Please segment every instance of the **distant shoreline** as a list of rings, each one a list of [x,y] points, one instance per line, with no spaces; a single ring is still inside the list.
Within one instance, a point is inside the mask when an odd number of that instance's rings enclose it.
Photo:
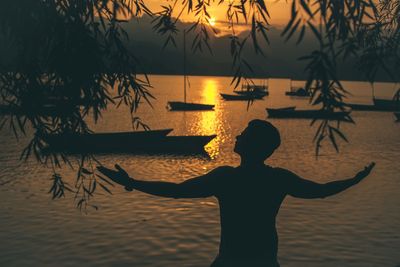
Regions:
[[[297,76],[290,78],[291,77],[276,75],[268,77],[260,75],[254,75],[247,78],[256,79],[284,79],[296,81],[306,81],[306,78],[301,76]],[[140,75],[148,75],[171,76],[181,76],[184,74],[180,73],[170,72],[171,73],[165,72],[138,72],[135,74]],[[218,74],[213,74],[205,73],[201,74],[197,73],[187,73],[188,76],[205,77],[234,77],[230,74],[224,74],[226,73]],[[378,79],[373,82],[376,83],[381,83],[400,84],[400,77],[398,81],[393,81],[389,79]],[[361,79],[353,78],[355,79],[342,78],[344,79],[338,79],[342,82],[364,82],[369,83],[369,81]],[[5,72],[12,72],[12,70],[8,70]]]
[[[306,81],[306,79],[305,78],[295,77],[293,78],[281,76],[267,77],[259,75],[255,75],[247,78],[256,79],[283,79],[297,81]],[[215,75],[205,74],[191,73],[187,73],[188,76],[205,77],[230,77],[232,78],[234,76],[227,74],[219,74]],[[149,75],[168,76],[181,76],[184,74],[178,73],[165,73],[149,72],[147,73],[136,73],[139,75]],[[400,83],[400,79],[396,81],[393,81],[382,79],[378,80],[375,80],[374,83],[386,83],[395,84]],[[368,83],[370,82],[366,80],[356,79],[340,79],[341,82],[364,82]]]

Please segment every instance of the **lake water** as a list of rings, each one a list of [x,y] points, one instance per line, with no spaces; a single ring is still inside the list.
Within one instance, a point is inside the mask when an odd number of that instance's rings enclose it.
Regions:
[[[98,211],[90,210],[87,215],[76,210],[71,193],[61,200],[52,201],[49,194],[51,171],[32,160],[24,164],[17,158],[27,140],[21,139],[18,143],[8,130],[2,130],[0,138],[0,185],[0,209],[0,266],[139,266],[143,267],[208,266],[217,254],[219,242],[219,210],[215,199],[178,200],[153,197],[139,192],[129,193],[115,186],[112,195],[97,193],[92,203],[100,206]],[[371,161],[377,162],[374,172],[362,183],[336,196],[320,200],[304,200],[287,197],[282,205],[277,221],[280,240],[279,247],[279,259],[282,266],[389,266],[394,267],[400,265],[400,123],[395,123],[391,112],[352,112],[356,125],[342,125],[350,143],[340,143],[340,153],[336,153],[329,143],[323,144],[322,155],[316,158],[312,141],[317,125],[310,127],[310,121],[274,119],[269,120],[281,130],[282,145],[268,161],[270,165],[287,168],[306,178],[321,182],[351,177]],[[182,76],[152,76],[153,92],[157,99],[152,109],[144,104],[137,113],[152,129],[175,128],[171,135],[215,134],[219,136],[206,147],[210,157],[103,155],[97,158],[108,166],[118,163],[129,171],[132,176],[146,180],[161,180],[177,182],[205,173],[220,165],[238,165],[239,157],[232,152],[235,138],[252,118],[266,119],[265,108],[293,105],[307,108],[308,100],[288,97],[283,94],[289,88],[289,80],[273,79],[269,81],[270,95],[263,100],[254,102],[247,111],[246,102],[225,102],[219,97],[219,92],[230,92],[230,77],[192,77],[187,100],[216,104],[214,112],[170,112],[165,109],[167,100],[182,100]],[[120,131],[131,130],[130,116],[126,109],[110,109],[93,128],[97,131]],[[350,101],[361,103],[371,103],[371,89],[367,83],[355,82],[343,82],[352,95]],[[375,96],[390,98],[396,89],[394,84],[377,83],[375,87]],[[73,184],[75,172],[66,168],[60,171]]]

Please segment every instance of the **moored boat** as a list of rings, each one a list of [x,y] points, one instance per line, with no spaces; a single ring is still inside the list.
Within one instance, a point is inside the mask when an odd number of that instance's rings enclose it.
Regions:
[[[39,135],[51,148],[63,150],[64,149],[81,150],[94,150],[92,151],[101,150],[119,150],[128,149],[131,147],[138,147],[141,143],[159,140],[169,134],[174,129],[162,129],[158,130],[139,131],[125,132],[113,132],[97,133],[77,134],[73,133],[57,134],[51,134]]]
[[[350,103],[345,105],[349,107],[353,110],[364,111],[400,111],[400,105],[398,106],[389,105],[384,105],[366,104]]]
[[[254,95],[246,94],[241,95],[235,94],[237,95],[229,94],[220,93],[221,97],[226,100],[229,101],[243,101],[258,100],[263,99],[264,96],[255,94]]]
[[[400,110],[400,101],[392,99],[393,100],[387,99],[382,99],[374,98],[373,101],[375,107],[382,110],[393,111],[395,111]]]
[[[307,89],[303,86],[293,86],[292,84],[292,80],[290,80],[290,90],[285,92],[285,95],[290,96],[303,97],[307,97],[311,96],[311,94],[310,90],[305,90]]]
[[[159,143],[152,144],[146,147],[143,151],[145,153],[163,153],[170,154],[168,153],[177,154],[205,153],[204,146],[206,145],[213,139],[218,135],[207,135],[203,136],[197,135],[194,136],[166,136],[157,142]]]
[[[233,92],[239,95],[260,96],[263,97],[269,95],[268,86],[269,85],[263,84],[264,85],[246,84],[242,84],[241,89],[242,90],[234,90]]]
[[[269,118],[296,118],[303,119],[301,118],[308,119],[325,119],[340,120],[344,120],[349,115],[350,111],[338,111],[316,110],[312,109],[306,110],[298,110],[294,107],[289,107],[285,108],[279,108],[275,109],[271,108],[266,108],[267,113]]]
[[[167,107],[172,111],[196,111],[213,110],[213,109],[215,105],[210,104],[194,103],[187,102],[187,84],[189,83],[187,74],[186,73],[186,35],[187,31],[185,29],[183,32],[183,65],[183,81],[184,85],[183,89],[184,95],[184,101],[170,101],[167,103]]]
[[[197,153],[204,152],[204,146],[217,136],[216,135],[202,136],[167,136],[173,129],[164,129],[162,130],[143,131],[131,132],[105,133],[79,134],[62,134],[46,135],[42,136],[43,140],[48,144],[48,151],[61,151],[69,153],[131,153],[135,154],[162,153]]]
[[[258,96],[265,97],[263,96],[268,96],[269,94],[269,92],[267,91],[235,91],[233,92],[239,95],[247,95],[254,96],[252,95]]]
[[[309,91],[307,91],[302,87],[291,87],[291,90],[286,92],[285,91],[285,95],[290,96],[305,97],[309,97],[311,95]]]
[[[400,89],[398,89],[392,98],[393,99],[389,99],[375,98],[373,91],[373,104],[357,104],[353,103],[345,104],[353,110],[370,111],[400,111]]]
[[[168,104],[170,110],[173,111],[187,111],[206,110],[213,110],[215,106],[215,105],[208,104],[194,103],[183,102],[175,101],[169,101]]]

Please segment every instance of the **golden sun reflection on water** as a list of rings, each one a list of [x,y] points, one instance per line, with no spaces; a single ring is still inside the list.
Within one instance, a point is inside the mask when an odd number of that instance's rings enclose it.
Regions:
[[[208,135],[217,134],[217,137],[204,147],[206,151],[207,151],[211,158],[215,158],[219,154],[219,150],[221,143],[222,137],[221,139],[222,130],[221,120],[222,110],[217,106],[218,98],[218,82],[214,79],[205,79],[202,84],[202,97],[201,102],[203,103],[212,104],[216,105],[214,111],[204,112],[200,112],[199,123],[199,129],[202,135]]]

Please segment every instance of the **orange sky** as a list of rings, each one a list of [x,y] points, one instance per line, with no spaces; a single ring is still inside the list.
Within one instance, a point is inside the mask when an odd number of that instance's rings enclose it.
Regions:
[[[292,0],[264,0],[270,15],[269,23],[274,26],[286,26],[291,16],[291,12]],[[218,5],[219,0],[209,0],[212,4],[208,8],[208,12],[215,23],[214,28],[219,31],[219,35],[224,35],[232,32],[228,28],[226,13],[229,2],[234,2],[235,4],[240,3],[240,0],[224,0],[222,4]],[[154,13],[162,10],[161,6],[173,6],[176,0],[143,0],[144,2]],[[192,13],[188,14],[185,10],[179,19],[184,22],[192,22],[196,21],[195,15]],[[173,17],[177,17],[181,9],[183,0],[177,0],[177,6],[173,15]],[[249,27],[244,25],[239,25],[235,27],[237,33]],[[303,18],[307,18],[309,16],[303,11],[301,11],[301,7],[297,6],[298,10],[304,15]],[[193,5],[196,5],[197,0],[193,0]],[[311,7],[311,11],[315,8]],[[240,23],[244,23],[243,19]],[[377,0],[373,0],[375,3]]]

